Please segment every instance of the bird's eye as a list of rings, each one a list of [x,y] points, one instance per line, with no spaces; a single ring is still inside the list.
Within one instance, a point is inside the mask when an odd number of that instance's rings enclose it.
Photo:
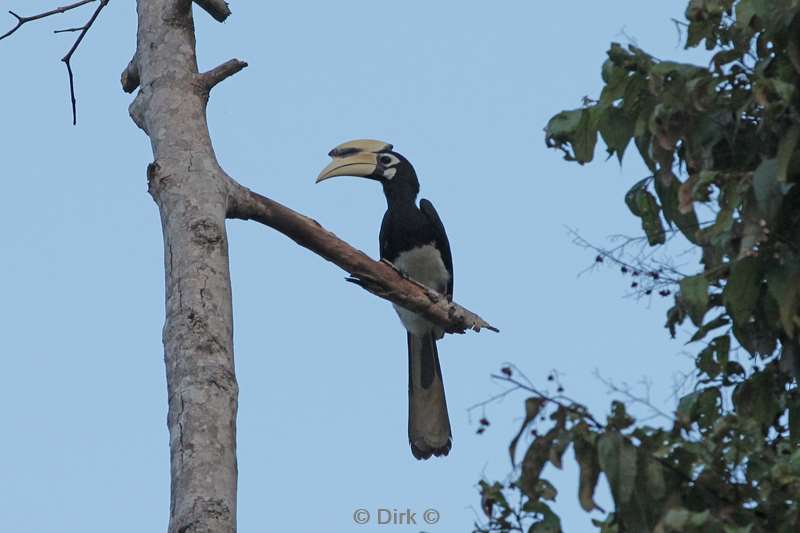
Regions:
[[[382,155],[379,160],[381,164],[386,165],[388,165],[392,163],[392,158],[386,155]]]

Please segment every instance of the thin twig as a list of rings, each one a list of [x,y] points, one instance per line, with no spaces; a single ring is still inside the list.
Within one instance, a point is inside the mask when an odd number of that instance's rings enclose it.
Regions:
[[[69,28],[58,30],[54,30],[53,33],[55,34],[71,32],[83,31],[83,30],[87,29],[85,25],[84,26]]]
[[[16,25],[10,30],[1,36],[0,35],[0,40],[4,39],[14,33],[23,25],[28,22],[40,19],[65,12],[82,6],[91,2],[96,0],[82,0],[72,4],[59,7],[52,10],[31,16],[23,17],[12,11],[8,12],[17,19]]]
[[[673,423],[675,418],[671,416],[652,404],[649,393],[650,383],[643,379],[642,383],[646,392],[645,396],[639,396],[633,393],[630,386],[625,382],[620,386],[616,385],[611,379],[607,379],[602,376],[596,368],[593,373],[595,377],[608,388],[610,392],[623,396],[629,400],[632,404],[639,404],[644,406],[651,410],[653,416],[648,418],[660,417],[664,418]]]
[[[503,375],[492,374],[490,378],[500,381],[506,382],[516,386],[515,390],[522,389],[532,393],[536,395],[546,402],[551,403],[566,410],[582,417],[593,424],[597,429],[604,430],[606,426],[602,424],[594,418],[585,406],[570,398],[562,394],[556,397],[549,396],[532,386],[527,385],[509,376]],[[560,398],[570,403],[569,405],[560,400]]]
[[[110,0],[100,0],[100,3],[90,18],[84,26],[79,35],[65,56],[60,60],[66,64],[68,72],[70,87],[70,94],[73,117],[73,125],[77,124],[76,111],[76,100],[74,88],[74,77],[70,62],[73,55],[89,30],[92,26],[102,10],[106,7]]]

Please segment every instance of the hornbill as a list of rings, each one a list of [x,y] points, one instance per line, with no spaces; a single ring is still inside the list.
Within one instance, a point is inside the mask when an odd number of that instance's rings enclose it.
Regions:
[[[433,289],[451,299],[453,290],[453,269],[451,251],[444,227],[431,202],[424,198],[416,206],[419,184],[415,170],[406,158],[394,151],[391,144],[374,140],[355,140],[339,145],[328,153],[334,159],[318,176],[316,183],[337,176],[355,176],[376,180],[382,184],[387,203],[379,234],[380,257],[390,262],[405,275]],[[395,309],[407,332],[409,375],[409,410],[408,433],[412,454],[418,459],[447,455],[451,449],[452,437],[436,342],[443,337],[444,331],[421,316],[395,305]]]

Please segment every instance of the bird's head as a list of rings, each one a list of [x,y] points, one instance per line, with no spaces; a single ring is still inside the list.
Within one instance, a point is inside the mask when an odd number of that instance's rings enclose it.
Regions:
[[[322,170],[317,178],[316,183],[337,176],[351,176],[367,178],[378,181],[382,184],[387,198],[398,196],[411,196],[412,200],[419,191],[419,183],[414,169],[410,162],[400,154],[394,151],[392,145],[382,141],[372,140],[355,140],[341,144],[330,151],[329,155],[333,160]]]

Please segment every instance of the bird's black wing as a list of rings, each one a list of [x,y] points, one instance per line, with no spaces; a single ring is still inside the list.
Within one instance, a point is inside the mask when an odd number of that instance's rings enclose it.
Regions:
[[[447,296],[452,297],[453,293],[453,265],[451,251],[448,238],[443,224],[439,216],[432,203],[426,199],[420,199],[420,211],[426,216],[431,223],[434,230],[435,239],[435,243],[441,254],[445,266],[450,275],[450,278],[447,289]]]
[[[380,229],[379,236],[379,255],[381,259],[385,259],[392,260],[389,257],[389,244],[388,239],[390,219],[388,210],[384,215]]]

